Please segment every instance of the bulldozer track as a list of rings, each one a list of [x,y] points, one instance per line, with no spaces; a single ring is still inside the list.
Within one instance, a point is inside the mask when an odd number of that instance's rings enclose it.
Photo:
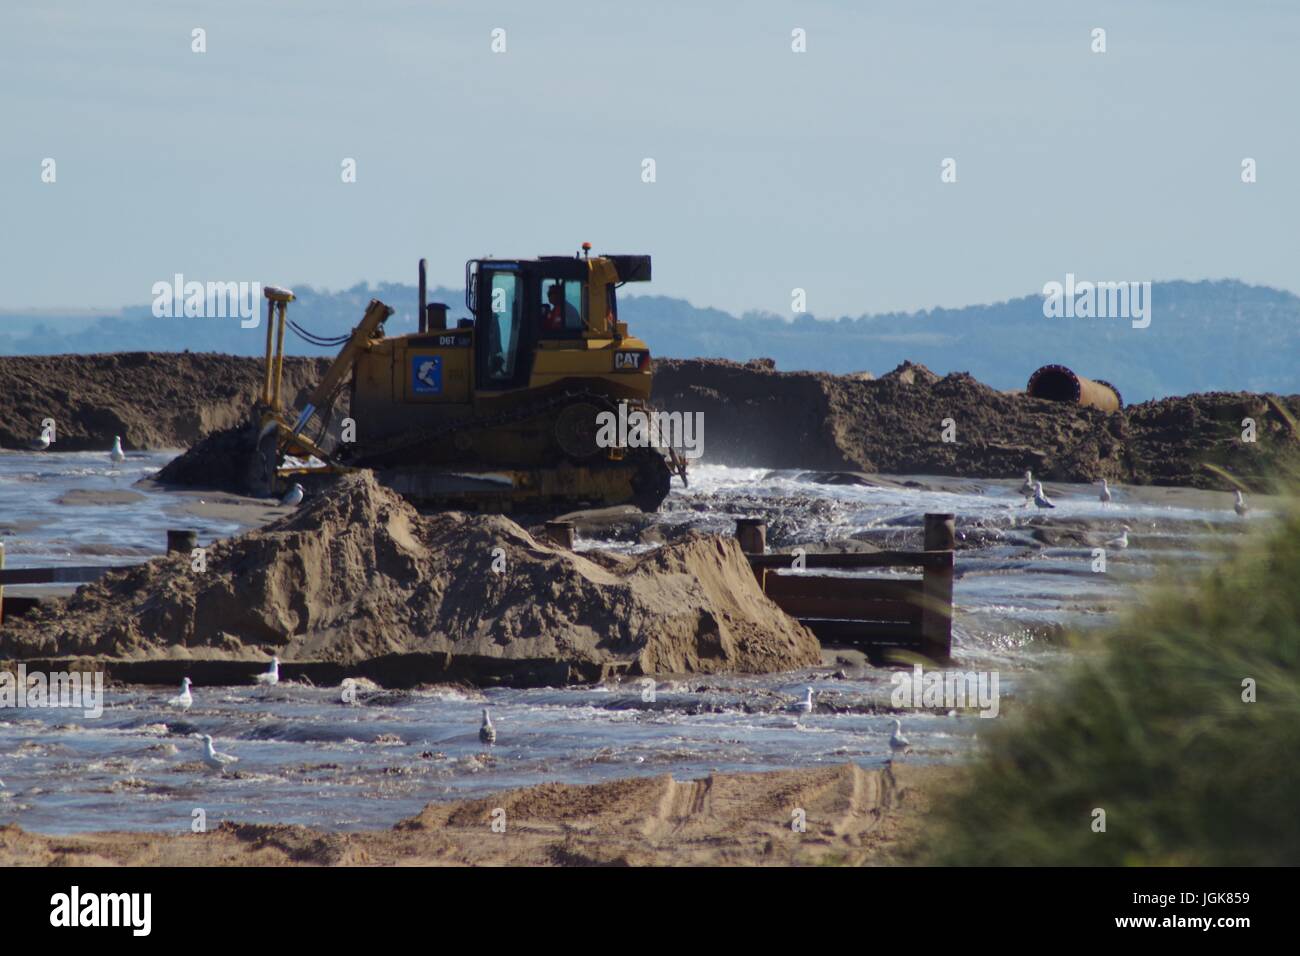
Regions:
[[[534,402],[488,418],[453,423],[437,428],[407,431],[351,458],[339,456],[340,463],[350,467],[383,468],[417,463],[420,456],[407,453],[433,442],[452,441],[550,415],[557,415],[564,409],[579,404],[586,404],[602,411],[615,411],[618,403],[607,395],[589,390],[565,390],[538,402]],[[656,447],[636,447],[627,449],[623,457],[601,463],[596,467],[625,468],[633,471],[630,481],[633,494],[632,502],[644,510],[655,510],[670,491],[672,474],[679,474],[685,482],[685,462],[671,450],[666,456]],[[644,402],[630,401],[629,406],[649,412],[651,408]],[[577,458],[565,452],[565,457],[582,463],[581,455]]]
[[[441,427],[408,431],[352,459],[347,459],[348,464],[368,467],[392,463],[383,461],[386,457],[461,433],[469,434],[486,432],[501,426],[522,423],[579,402],[591,403],[608,410],[613,410],[616,406],[607,395],[587,390],[569,390],[555,395],[539,403],[532,403],[499,415],[466,422],[455,422]],[[638,401],[635,406],[649,408]]]

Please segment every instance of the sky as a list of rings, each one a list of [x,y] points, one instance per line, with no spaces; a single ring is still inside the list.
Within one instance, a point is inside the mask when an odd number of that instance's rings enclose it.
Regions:
[[[428,257],[432,284],[459,286],[466,258],[570,253],[589,240],[597,251],[652,254],[655,281],[635,291],[683,297],[700,306],[790,314],[794,289],[804,290],[808,312],[825,317],[994,302],[1035,292],[1069,273],[1097,280],[1236,278],[1300,292],[1292,230],[1300,215],[1300,130],[1293,103],[1300,85],[1300,5],[1290,1],[1127,0],[1123,2],[870,0],[607,3],[366,0],[221,0],[2,0],[0,25],[0,310],[113,308],[150,302],[153,283],[173,277],[348,288],[362,281],[415,281],[417,259]],[[1242,159],[1255,159],[1257,182],[1242,183]],[[940,181],[944,160],[955,160],[956,182]],[[206,52],[193,52],[193,30],[205,30]],[[1094,52],[1094,28],[1105,29],[1106,52]],[[793,30],[804,30],[806,52],[793,52]],[[344,161],[356,161],[355,182],[343,182]],[[45,160],[54,159],[55,182],[42,182]],[[505,52],[493,52],[494,30],[504,30]],[[654,159],[654,182],[644,182],[645,159]]]

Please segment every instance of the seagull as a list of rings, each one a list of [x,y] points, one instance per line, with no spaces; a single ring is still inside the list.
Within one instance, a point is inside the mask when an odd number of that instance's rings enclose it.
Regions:
[[[1235,494],[1234,510],[1238,516],[1243,518],[1247,515],[1249,508],[1245,501],[1243,493],[1238,489]]]
[[[1105,547],[1120,550],[1127,549],[1129,545],[1128,534],[1131,529],[1127,525],[1123,525],[1123,533],[1118,537],[1106,541]]]
[[[1027,498],[1033,496],[1035,489],[1034,483],[1032,477],[1032,471],[1027,469],[1024,474],[1024,482],[1018,491],[1022,496]]]
[[[278,684],[280,679],[279,672],[280,661],[277,656],[273,656],[272,662],[268,670],[256,676],[256,681],[258,684],[270,687]]]
[[[1040,509],[1057,507],[1044,494],[1041,482],[1036,482],[1034,487],[1033,502]]]
[[[1101,489],[1099,495],[1099,500],[1103,506],[1109,505],[1112,501],[1112,497],[1106,478],[1100,479]]]
[[[304,494],[303,486],[296,482],[292,487],[281,499],[280,504],[287,507],[293,507],[299,504],[303,500]]]
[[[210,768],[224,771],[227,765],[238,762],[238,758],[231,755],[215,751],[211,735],[202,735],[205,747],[202,761]]]
[[[906,738],[901,735],[901,723],[896,717],[893,721],[893,730],[889,741],[891,749],[895,751],[904,751],[910,748],[910,743]]]
[[[795,709],[801,713],[808,714],[812,712],[815,706],[813,700],[813,696],[814,692],[812,687],[807,687],[805,698],[795,705]]]
[[[109,453],[111,461],[118,463],[124,461],[126,456],[122,448],[120,436],[115,436],[113,446]]]
[[[496,730],[491,721],[488,708],[484,708],[482,711],[483,722],[479,730],[479,738],[482,743],[490,745],[495,744],[496,740]]]
[[[168,700],[167,704],[171,707],[187,710],[192,706],[193,700],[190,689],[191,685],[191,679],[186,677],[182,680],[180,693],[176,696]]]

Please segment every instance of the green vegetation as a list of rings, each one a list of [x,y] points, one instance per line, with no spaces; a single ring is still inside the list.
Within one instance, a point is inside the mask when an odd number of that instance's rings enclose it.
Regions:
[[[1014,716],[982,736],[987,751],[948,799],[937,799],[934,823],[923,847],[924,862],[940,864],[1051,865],[1293,865],[1300,863],[1300,658],[1300,503],[1293,499],[1285,512],[1250,534],[1207,574],[1194,577],[1174,572],[1096,648],[1083,650],[1053,688],[1041,688]],[[1105,810],[1105,832],[1093,832],[1094,808]],[[1247,677],[1255,682],[1256,703],[1243,702]]]

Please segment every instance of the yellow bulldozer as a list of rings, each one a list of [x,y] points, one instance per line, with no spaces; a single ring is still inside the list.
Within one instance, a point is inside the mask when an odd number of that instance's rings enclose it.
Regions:
[[[268,307],[265,384],[255,415],[259,423],[254,485],[273,493],[286,481],[330,471],[370,468],[381,481],[419,505],[494,511],[568,509],[630,503],[652,512],[667,496],[674,473],[686,481],[686,461],[678,452],[653,442],[619,446],[600,440],[601,415],[641,411],[651,417],[652,362],[649,349],[618,317],[617,288],[626,282],[650,281],[652,263],[648,255],[592,255],[587,242],[578,255],[517,259],[473,259],[465,265],[465,304],[470,316],[449,324],[447,305],[427,302],[427,266],[420,260],[418,331],[386,337],[383,324],[395,310],[373,299],[358,327],[332,341],[312,334],[285,316],[292,292],[266,286]],[[299,409],[284,409],[280,390],[286,325],[318,345],[342,345],[336,360]],[[349,394],[348,414],[336,423],[334,408],[345,388]]]

